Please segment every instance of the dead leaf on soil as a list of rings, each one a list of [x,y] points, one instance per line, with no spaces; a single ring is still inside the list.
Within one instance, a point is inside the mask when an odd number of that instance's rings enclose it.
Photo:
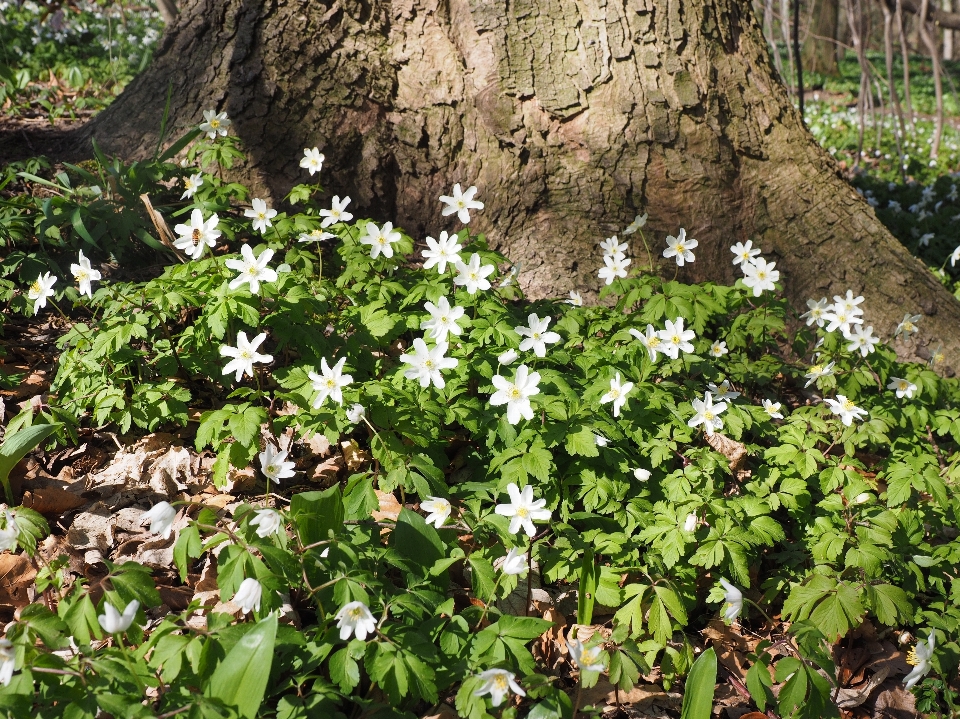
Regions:
[[[0,605],[22,607],[30,603],[27,590],[33,582],[37,573],[36,569],[26,555],[17,555],[7,553],[0,555]]]
[[[401,505],[393,494],[375,490],[377,496],[379,501],[379,508],[370,514],[376,521],[383,521],[387,519],[396,521],[402,509]]]
[[[73,492],[51,486],[24,492],[22,505],[45,515],[58,515],[70,510],[75,509],[88,502]]]
[[[348,440],[341,443],[341,448],[348,470],[355,471],[367,465],[371,459],[371,455],[367,450],[361,449],[355,440]]]
[[[918,715],[916,708],[916,699],[913,693],[904,689],[898,682],[879,692],[874,703],[874,716],[880,719],[915,719]]]
[[[724,455],[729,461],[729,468],[738,480],[743,480],[747,473],[744,466],[747,458],[747,450],[745,445],[719,433],[715,432],[711,435],[706,435],[706,442],[716,451]]]
[[[619,692],[619,700],[621,704],[632,705],[654,704],[679,709],[682,703],[682,696],[677,693],[666,693],[661,686],[650,684],[636,685],[630,692]],[[581,695],[581,706],[596,706],[615,705],[617,701],[617,694],[614,687],[607,681],[606,677],[601,677],[597,684],[592,688],[584,689]]]

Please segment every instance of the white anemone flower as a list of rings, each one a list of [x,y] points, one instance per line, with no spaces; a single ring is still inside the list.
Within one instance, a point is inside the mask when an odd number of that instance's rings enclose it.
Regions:
[[[526,696],[525,692],[516,681],[514,673],[501,669],[489,669],[480,673],[479,677],[483,680],[482,686],[474,692],[474,696],[490,695],[492,704],[495,708],[500,705],[511,690],[519,696]]]
[[[195,208],[192,212],[188,223],[175,225],[174,230],[179,236],[174,242],[174,247],[181,250],[192,259],[199,259],[204,252],[206,247],[215,247],[216,241],[222,234],[220,230],[216,229],[219,221],[218,215],[214,213],[205,221],[200,208]]]
[[[617,236],[613,236],[604,240],[600,243],[600,247],[604,255],[615,256],[619,255],[624,256],[628,249],[628,245],[626,242],[620,243]]]
[[[921,319],[921,315],[911,315],[907,313],[897,327],[894,334],[895,337],[901,337],[905,340],[909,339],[912,334],[919,332],[917,324]]]
[[[365,416],[366,411],[364,405],[355,402],[345,413],[348,419],[351,423],[358,424]]]
[[[177,510],[172,505],[166,501],[161,501],[145,512],[141,516],[140,525],[150,522],[150,526],[149,531],[154,534],[159,534],[164,540],[169,538],[173,528],[173,524],[177,514]]]
[[[935,630],[931,630],[926,641],[918,640],[915,648],[909,651],[906,659],[907,663],[913,665],[913,669],[905,676],[904,680],[905,688],[908,690],[912,689],[931,669],[931,660],[934,652],[935,644]]]
[[[236,289],[244,284],[248,284],[250,293],[255,295],[259,293],[260,283],[270,283],[276,281],[278,275],[274,269],[267,267],[274,254],[274,250],[268,248],[263,250],[259,256],[255,256],[249,245],[245,244],[241,246],[241,259],[225,259],[225,266],[241,273],[228,284],[231,290]]]
[[[331,209],[321,209],[318,214],[324,218],[321,223],[321,228],[326,228],[338,223],[344,222],[348,222],[353,219],[353,213],[346,212],[346,208],[351,202],[351,197],[345,196],[342,200],[336,195],[332,198]]]
[[[825,365],[818,363],[813,365],[809,368],[809,372],[804,377],[809,381],[805,384],[805,388],[818,381],[821,377],[833,375],[835,362],[830,362]]]
[[[416,338],[413,343],[413,351],[401,354],[399,358],[401,362],[412,365],[404,371],[405,378],[418,380],[422,388],[428,387],[432,384],[442,390],[446,385],[440,371],[455,368],[460,362],[455,358],[444,356],[449,346],[446,342],[437,342],[433,348],[428,348],[426,344],[422,338]]]
[[[952,253],[950,257],[951,266],[955,266],[957,261],[960,260],[960,246],[958,246]]]
[[[28,299],[34,300],[34,315],[38,313],[40,308],[44,308],[46,305],[47,298],[54,295],[53,286],[57,281],[57,276],[52,276],[49,271],[38,277],[30,286],[28,292]]]
[[[184,191],[180,199],[190,199],[204,183],[201,172],[188,177],[185,177],[183,181],[184,185]]]
[[[218,113],[213,109],[203,111],[204,122],[199,125],[199,129],[203,132],[207,133],[208,139],[215,139],[217,135],[226,136],[227,130],[231,123],[225,111]]]
[[[728,354],[729,350],[727,349],[725,341],[716,341],[712,343],[712,344],[708,352],[713,357],[718,358]]]
[[[568,637],[567,644],[571,658],[581,671],[594,671],[599,672],[604,671],[606,654],[602,649],[600,644],[586,649],[579,639]]]
[[[519,353],[514,349],[510,349],[500,354],[497,358],[498,364],[503,365],[507,365],[511,364],[519,357]]]
[[[685,517],[683,527],[683,531],[688,532],[695,532],[699,522],[696,513],[690,513]]]
[[[376,620],[366,605],[360,601],[352,601],[343,606],[335,616],[340,633],[341,640],[348,640],[352,634],[360,641],[365,641],[367,636],[375,633],[377,624]]]
[[[616,278],[627,278],[627,267],[631,264],[631,260],[622,256],[616,256],[604,255],[603,260],[605,266],[599,269],[598,273],[598,277],[605,280],[605,285],[611,285]]]
[[[724,401],[714,405],[712,396],[710,392],[706,392],[703,400],[697,399],[693,400],[692,405],[696,415],[687,422],[688,426],[693,427],[702,425],[708,435],[712,435],[715,430],[722,429],[723,423],[719,416],[728,407]]]
[[[666,239],[667,248],[663,252],[663,257],[668,259],[674,257],[678,266],[682,267],[687,262],[695,262],[695,256],[691,250],[698,246],[698,241],[694,239],[687,240],[685,230],[681,228],[677,237],[669,236]]]
[[[852,343],[848,345],[847,350],[851,352],[859,350],[864,358],[874,350],[875,345],[881,341],[878,337],[873,336],[873,329],[871,325],[865,328],[857,325],[846,338]]]
[[[764,399],[762,403],[763,408],[767,414],[772,419],[783,419],[783,415],[781,411],[781,402],[774,402],[768,399]]]
[[[759,257],[741,265],[744,275],[743,282],[746,287],[752,289],[754,297],[759,297],[764,290],[775,291],[775,283],[779,280],[780,272],[774,269],[776,263],[772,262],[768,262],[764,259]]]
[[[632,223],[628,227],[623,230],[623,234],[627,235],[635,233],[646,225],[648,214],[647,212],[642,215],[636,215]]]
[[[655,330],[652,324],[648,324],[645,333],[641,333],[637,328],[629,328],[629,333],[641,343],[647,350],[650,361],[654,363],[657,359],[658,352],[664,352],[664,348],[663,341],[659,332]]]
[[[262,473],[270,480],[274,482],[295,476],[295,463],[291,461],[287,461],[288,451],[279,451],[271,442],[266,443],[264,451],[258,454]]]
[[[262,586],[258,580],[248,577],[243,580],[238,588],[231,601],[240,607],[241,614],[245,615],[253,611],[259,611],[261,606],[262,590]]]
[[[13,673],[15,669],[15,650],[12,642],[3,637],[0,641],[0,685],[8,686],[12,678]]]
[[[494,510],[496,514],[510,518],[509,532],[514,535],[522,528],[529,537],[533,537],[536,533],[533,521],[548,521],[552,514],[551,510],[545,508],[546,499],[533,500],[533,487],[527,484],[521,491],[517,485],[511,482],[506,487],[511,500],[510,504],[497,504]]]
[[[558,342],[561,338],[558,333],[546,330],[551,321],[551,317],[540,318],[535,312],[528,316],[528,326],[521,326],[515,327],[515,331],[524,338],[520,343],[519,348],[521,352],[532,350],[537,357],[542,358],[546,356],[546,345]]]
[[[80,296],[85,294],[92,298],[92,289],[91,282],[101,280],[101,273],[91,267],[89,260],[80,249],[78,264],[72,264],[70,268],[71,272],[78,284]]]
[[[583,299],[581,293],[575,290],[570,290],[569,297],[565,302],[575,307],[583,307]]]
[[[471,221],[469,211],[472,209],[480,210],[484,208],[483,203],[473,199],[477,192],[476,186],[470,186],[466,191],[462,191],[459,182],[454,185],[452,196],[440,196],[439,201],[447,206],[442,209],[442,216],[446,217],[455,213],[463,224],[467,224]]]
[[[895,390],[897,398],[902,398],[905,396],[908,398],[912,398],[913,394],[917,389],[917,385],[905,379],[891,376],[887,389]]]
[[[267,333],[261,333],[254,338],[248,341],[245,331],[240,331],[237,335],[237,347],[225,345],[220,346],[220,355],[232,358],[222,370],[222,374],[227,375],[232,372],[236,372],[235,381],[239,382],[244,374],[254,376],[253,363],[269,363],[273,361],[273,355],[258,354],[257,349],[267,337]]]
[[[447,231],[442,231],[438,240],[430,237],[425,238],[428,248],[421,252],[425,260],[423,268],[430,269],[436,266],[438,273],[442,274],[446,272],[447,265],[454,267],[461,262],[460,252],[463,248],[457,235],[448,235]]]
[[[381,254],[388,259],[393,257],[394,251],[392,245],[401,240],[401,233],[395,230],[394,231],[392,222],[386,222],[382,228],[372,222],[368,222],[365,228],[366,235],[359,240],[361,244],[371,245],[370,254],[371,259],[375,259]]]
[[[806,319],[806,325],[811,327],[814,323],[819,327],[823,327],[825,323],[825,316],[830,306],[825,296],[818,301],[811,299],[807,300],[808,311],[800,315],[801,319]]]
[[[448,334],[459,336],[463,330],[456,322],[465,315],[465,309],[461,306],[451,306],[446,297],[440,297],[437,304],[427,301],[424,307],[431,317],[421,322],[420,328],[426,331],[429,337],[439,342],[446,341]]]
[[[852,290],[847,289],[845,296],[833,296],[835,312],[842,310],[851,316],[863,316],[863,309],[858,306],[864,301],[864,296],[854,296]]]
[[[708,388],[712,394],[717,400],[726,401],[735,399],[741,396],[741,393],[731,389],[731,386],[729,380],[723,380],[719,386],[713,383],[708,383]]]
[[[256,515],[250,522],[250,526],[257,526],[257,537],[264,538],[274,534],[279,534],[282,530],[284,524],[282,515],[278,512],[268,508],[256,510]]]
[[[316,146],[312,148],[306,148],[303,150],[304,156],[300,160],[299,167],[309,170],[311,177],[317,172],[321,171],[325,157]]]
[[[848,311],[833,305],[830,312],[823,313],[823,318],[827,324],[825,331],[829,333],[839,329],[845,337],[850,334],[851,325],[858,325],[863,323],[863,319],[859,316],[850,314]]]
[[[337,237],[337,235],[318,228],[307,232],[301,233],[298,238],[298,242],[304,243],[307,242],[316,242]]]
[[[758,248],[754,248],[750,239],[745,242],[738,242],[729,249],[734,254],[733,265],[743,265],[749,263],[755,257],[759,256],[762,251]]]
[[[725,591],[724,599],[725,603],[723,609],[723,618],[727,623],[731,623],[736,620],[742,611],[743,603],[743,594],[738,588],[723,578],[719,578],[719,581]]]
[[[510,548],[508,553],[502,560],[499,566],[502,572],[507,575],[519,576],[527,572],[529,567],[527,552],[521,552],[520,548]]]
[[[478,253],[472,253],[468,265],[460,261],[455,262],[454,266],[458,273],[454,281],[455,285],[464,287],[471,296],[478,291],[485,291],[490,289],[490,283],[486,278],[496,270],[494,265],[481,265],[481,259]]]
[[[308,375],[313,383],[313,389],[319,393],[312,405],[314,409],[320,408],[328,397],[338,404],[343,404],[342,389],[353,381],[353,375],[343,374],[343,368],[347,357],[342,357],[331,369],[328,365],[326,358],[321,358],[320,375],[312,371]]]
[[[424,521],[428,524],[433,523],[438,530],[445,523],[452,513],[452,506],[449,500],[440,497],[428,496],[428,501],[422,501],[420,505],[421,510],[429,512]]]
[[[600,400],[601,405],[609,402],[613,402],[613,416],[618,418],[621,409],[627,400],[627,396],[634,386],[632,382],[621,383],[621,377],[619,371],[614,378],[610,380],[610,390],[602,396]]]
[[[3,511],[5,522],[4,529],[0,531],[0,552],[5,551],[16,551],[18,547],[18,540],[19,532],[15,520],[14,514],[4,506]]]
[[[265,233],[268,227],[272,227],[272,219],[278,214],[276,210],[268,207],[265,201],[259,198],[252,199],[252,207],[244,211],[244,216],[253,219],[252,226],[255,231],[259,231],[261,234]]]
[[[697,336],[693,330],[683,330],[684,319],[680,317],[672,322],[668,320],[665,323],[665,329],[659,332],[660,339],[662,339],[663,347],[660,351],[673,359],[677,359],[681,351],[685,353],[690,353],[694,351],[694,347],[691,342]]]
[[[854,402],[843,395],[837,395],[836,399],[825,398],[824,401],[830,408],[833,413],[838,415],[845,426],[851,426],[853,419],[861,420],[864,417],[869,416],[867,411],[856,406]]]
[[[497,391],[490,397],[490,404],[494,406],[507,405],[507,421],[512,425],[517,424],[522,417],[528,420],[533,419],[533,413],[529,397],[539,394],[540,373],[532,372],[522,363],[517,369],[514,380],[510,381],[499,375],[493,377],[492,382]]]
[[[651,471],[643,468],[637,468],[633,470],[634,477],[639,481],[645,482],[649,480],[652,475]]]
[[[105,632],[109,634],[116,634],[124,632],[132,625],[140,605],[138,600],[132,600],[125,608],[121,614],[111,603],[105,602],[103,607],[104,614],[97,616],[98,623]]]

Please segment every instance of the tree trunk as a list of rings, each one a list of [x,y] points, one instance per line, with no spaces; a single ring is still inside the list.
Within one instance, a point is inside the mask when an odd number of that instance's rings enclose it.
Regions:
[[[837,58],[837,40],[839,33],[840,0],[814,0],[814,6],[811,18],[810,33],[804,47],[802,61],[805,72],[815,72],[835,77],[839,72]]]
[[[891,236],[810,135],[773,72],[770,54],[749,3],[735,0],[393,0],[287,0],[191,0],[162,40],[152,64],[88,129],[109,151],[127,155],[153,148],[169,84],[173,83],[172,124],[181,128],[198,124],[205,108],[225,109],[252,156],[242,178],[276,197],[307,177],[297,165],[304,147],[318,146],[326,156],[322,177],[327,192],[353,197],[352,212],[397,222],[415,237],[460,227],[440,217],[438,197],[455,183],[476,184],[486,207],[470,225],[521,265],[520,282],[534,298],[598,289],[599,240],[622,231],[638,212],[650,211],[647,235],[658,257],[665,237],[682,227],[700,242],[696,261],[680,273],[686,280],[732,282],[737,278],[729,246],[752,238],[781,269],[787,295],[797,302],[852,290],[866,295],[867,321],[888,338],[905,312],[922,312],[924,338],[960,351],[960,304]],[[634,265],[644,265],[646,256],[633,240]]]

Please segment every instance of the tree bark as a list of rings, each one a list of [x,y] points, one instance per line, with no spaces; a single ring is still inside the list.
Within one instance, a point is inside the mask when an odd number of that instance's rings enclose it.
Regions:
[[[814,0],[814,6],[811,18],[810,34],[805,44],[802,60],[805,71],[819,73],[835,77],[839,72],[837,58],[837,40],[839,36],[839,26],[840,4],[839,0]]]
[[[304,147],[318,146],[327,157],[321,177],[328,192],[353,197],[352,212],[397,222],[415,237],[460,227],[440,217],[438,197],[455,183],[476,184],[486,207],[470,224],[521,266],[520,283],[533,297],[564,295],[569,289],[594,292],[599,286],[597,241],[621,231],[639,212],[650,211],[647,234],[658,256],[665,237],[682,227],[700,242],[696,262],[681,271],[686,280],[732,282],[737,278],[729,246],[750,238],[779,266],[787,295],[802,307],[805,300],[853,290],[866,296],[867,322],[888,338],[906,311],[925,313],[923,338],[960,351],[960,304],[888,233],[859,195],[842,179],[836,162],[815,143],[775,76],[761,30],[748,2],[733,0],[291,0],[191,0],[162,40],[152,64],[86,131],[111,152],[128,155],[153,149],[169,84],[174,88],[171,117],[174,127],[196,126],[205,108],[225,109],[252,156],[241,178],[276,197],[306,177],[297,165]],[[635,264],[644,265],[645,253],[634,245]]]

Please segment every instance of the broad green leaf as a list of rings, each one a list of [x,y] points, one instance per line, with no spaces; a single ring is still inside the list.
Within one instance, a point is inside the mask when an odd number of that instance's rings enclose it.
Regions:
[[[276,614],[273,613],[253,626],[230,650],[214,671],[205,689],[206,696],[222,700],[226,704],[236,708],[240,715],[249,719],[255,719],[262,703],[270,675],[274,653],[274,647],[278,623]]]

